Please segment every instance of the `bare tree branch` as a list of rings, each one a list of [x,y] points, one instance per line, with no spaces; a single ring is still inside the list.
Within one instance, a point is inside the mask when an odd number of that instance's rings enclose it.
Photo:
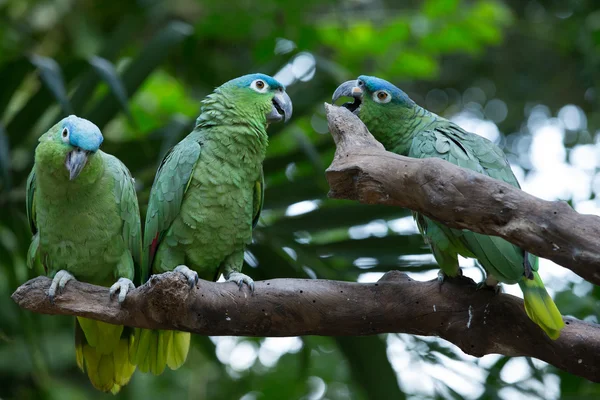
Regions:
[[[420,159],[405,157],[387,151],[375,139],[360,120],[345,108],[325,104],[329,122],[329,128],[337,147],[334,160],[326,173],[330,188],[329,197],[356,200],[368,204],[386,204],[408,208],[443,222],[452,228],[467,229],[480,233],[499,236],[534,254],[551,260],[567,268],[596,285],[600,285],[600,217],[579,214],[566,203],[560,201],[552,202],[539,199],[505,183],[457,166],[438,158]]]
[[[489,290],[476,290],[473,281],[467,278],[452,279],[440,286],[437,281],[417,282],[400,272],[388,272],[378,283],[365,284],[323,280],[279,279],[255,282],[256,290],[254,295],[232,283],[217,283],[200,280],[196,288],[190,291],[184,278],[178,273],[155,274],[148,283],[130,292],[122,305],[110,299],[107,288],[71,280],[52,305],[46,294],[51,282],[49,278],[39,277],[27,282],[17,289],[12,297],[19,306],[38,313],[84,316],[115,324],[146,328],[177,329],[204,335],[277,336],[322,335],[335,336],[366,335],[389,332],[407,333],[441,337],[455,344],[466,353],[476,356],[495,353],[511,356],[531,356],[593,381],[600,382],[600,326],[565,317],[566,325],[559,339],[554,342],[525,315],[522,300],[507,294],[497,294]]]

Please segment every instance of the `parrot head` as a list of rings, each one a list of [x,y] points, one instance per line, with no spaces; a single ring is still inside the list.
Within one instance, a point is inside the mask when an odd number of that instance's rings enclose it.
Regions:
[[[377,128],[382,128],[381,124],[400,121],[405,117],[411,116],[406,112],[414,110],[415,105],[414,101],[410,99],[406,93],[387,81],[376,77],[362,75],[356,80],[348,81],[340,85],[335,91],[332,97],[333,102],[342,97],[349,97],[353,98],[353,102],[348,102],[342,105],[360,118],[377,138]]]
[[[98,127],[94,124],[86,119],[80,118],[74,115],[70,115],[60,121],[41,137],[39,141],[47,141],[52,142],[61,154],[64,154],[64,164],[69,173],[69,179],[73,181],[81,172],[90,158],[98,151],[100,146],[103,141],[103,137]]]
[[[253,110],[258,109],[259,112],[264,113],[267,123],[283,121],[287,122],[290,118],[292,114],[292,103],[282,84],[272,77],[264,74],[256,73],[236,78],[225,83],[216,90],[222,93],[229,92],[234,92],[236,99],[236,104],[243,104]]]

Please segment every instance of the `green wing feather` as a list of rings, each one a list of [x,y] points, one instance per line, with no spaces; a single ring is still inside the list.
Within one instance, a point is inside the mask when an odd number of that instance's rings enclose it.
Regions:
[[[201,152],[201,146],[192,133],[170,150],[164,158],[157,172],[151,191],[146,217],[143,248],[145,256],[142,271],[142,283],[148,279],[153,259],[163,234],[170,226],[180,210],[182,202]]]
[[[252,228],[255,228],[259,220],[261,212],[263,207],[264,201],[264,172],[262,166],[261,168],[260,175],[259,179],[255,182],[253,196],[253,213]]]
[[[142,265],[142,241],[140,215],[136,191],[133,177],[127,168],[120,160],[113,156],[106,153],[100,152],[104,159],[107,173],[110,173],[114,180],[114,189],[115,199],[118,206],[123,223],[122,230],[122,236],[129,249],[134,262],[138,265]]]
[[[201,153],[201,147],[197,131],[191,134],[171,149],[164,158],[157,172],[151,191],[146,217],[143,248],[144,256],[141,278],[143,284],[149,277],[154,257],[163,236],[179,213],[196,165]],[[167,364],[172,369],[178,369],[184,362],[188,354],[191,335],[187,332],[150,330],[135,328],[134,343],[130,351],[130,359],[143,372],[151,372],[156,375],[161,374]]]
[[[499,237],[483,235],[465,230],[450,229],[442,224],[425,217],[421,217],[421,227],[432,246],[433,252],[445,273],[448,268],[450,275],[456,272],[457,264],[448,267],[449,260],[454,260],[457,254],[469,257],[476,257],[488,271],[500,280],[507,283],[517,283],[523,274],[523,250]],[[520,187],[502,150],[483,137],[466,132],[451,122],[447,121],[431,131],[424,132],[416,136],[409,151],[409,156],[420,158],[438,157],[454,164],[506,182],[514,186]]]
[[[419,229],[430,245],[433,253],[443,271],[453,277],[458,271],[457,254],[477,258],[487,271],[500,281],[511,284],[518,283],[523,291],[525,306],[528,315],[553,339],[557,339],[564,324],[561,314],[546,291],[538,273],[538,258],[525,252],[518,247],[499,237],[479,234],[471,231],[451,229],[418,213],[413,213]],[[467,132],[449,121],[440,121],[435,129],[421,133],[414,138],[408,156],[419,158],[438,157],[462,167],[487,175],[516,187],[520,187],[502,150],[484,138]],[[523,262],[525,256],[529,257],[534,276],[533,280],[525,278]]]
[[[36,214],[34,198],[35,194],[36,186],[36,177],[35,168],[33,168],[28,177],[26,185],[26,206],[27,216],[30,227],[32,234],[37,234],[37,227],[35,222],[36,218]]]
[[[27,216],[30,228],[33,235],[31,243],[28,250],[27,259],[27,265],[30,269],[34,267],[38,258],[39,240],[39,236],[36,224],[36,214],[34,197],[36,188],[36,175],[34,167],[28,177],[26,185],[26,208]]]

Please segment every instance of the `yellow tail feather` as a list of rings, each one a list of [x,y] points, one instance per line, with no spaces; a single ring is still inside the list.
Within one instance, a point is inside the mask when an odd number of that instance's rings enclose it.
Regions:
[[[187,332],[172,331],[164,330],[150,330],[135,328],[134,343],[130,350],[130,359],[132,363],[136,364],[139,370],[143,372],[150,372],[156,375],[160,375],[164,370],[167,365],[174,370],[180,368],[186,360],[189,349],[191,335]]]
[[[564,322],[561,314],[552,299],[548,294],[538,273],[534,271],[534,279],[531,280],[524,277],[519,281],[519,285],[524,295],[525,310],[530,319],[542,328],[551,339],[556,340],[560,335],[560,331],[564,326]]]
[[[115,394],[119,392],[122,386],[128,383],[136,368],[129,360],[129,348],[134,338],[130,335],[122,337],[123,326],[117,326],[98,321],[77,317],[75,341],[76,345],[76,358],[79,368],[87,374],[93,386],[99,390]]]

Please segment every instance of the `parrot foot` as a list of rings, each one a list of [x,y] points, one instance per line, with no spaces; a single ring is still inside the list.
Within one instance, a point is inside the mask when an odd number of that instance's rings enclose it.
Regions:
[[[113,284],[110,288],[109,295],[111,300],[118,290],[119,293],[118,300],[119,303],[123,303],[129,290],[136,289],[133,283],[130,279],[124,278],[119,278],[117,282]]]
[[[199,278],[197,272],[190,269],[185,265],[178,265],[174,270],[174,272],[177,272],[182,274],[186,279],[187,280],[190,287],[190,290],[194,288],[198,282]]]
[[[71,280],[76,280],[73,275],[65,270],[59,270],[56,274],[53,279],[50,287],[47,294],[51,303],[54,304],[54,299],[56,294],[64,289],[65,285]]]
[[[439,284],[442,285],[446,279],[450,278],[451,279],[457,277],[462,277],[463,275],[462,269],[460,268],[457,269],[457,273],[454,277],[447,275],[443,270],[439,269],[437,279]]]
[[[254,283],[253,279],[246,275],[242,273],[238,272],[230,272],[225,278],[227,282],[234,282],[239,286],[240,290],[245,282],[249,287],[252,293],[253,291],[254,293]]]
[[[477,284],[476,289],[477,290],[493,290],[495,294],[503,293],[504,291],[502,285],[495,278],[488,276],[485,280]]]

